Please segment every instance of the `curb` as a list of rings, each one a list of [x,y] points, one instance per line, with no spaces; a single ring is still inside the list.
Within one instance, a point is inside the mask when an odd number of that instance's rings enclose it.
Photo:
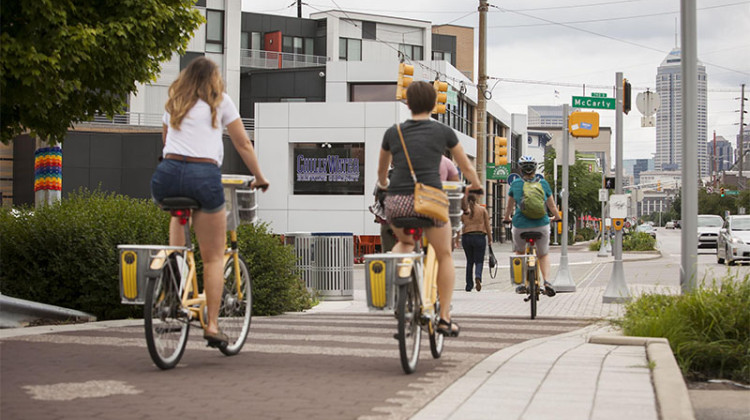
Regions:
[[[686,385],[679,367],[676,361],[666,338],[642,337],[634,337],[618,335],[604,334],[591,336],[588,341],[593,344],[645,346],[647,358],[654,366],[651,373],[660,419],[679,420],[695,420],[695,415]]]

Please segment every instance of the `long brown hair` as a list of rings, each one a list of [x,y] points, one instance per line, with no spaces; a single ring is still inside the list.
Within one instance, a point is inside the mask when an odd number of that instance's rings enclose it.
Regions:
[[[477,205],[477,196],[474,194],[470,193],[468,196],[468,200],[469,214],[470,218],[473,218],[475,206]]]
[[[205,57],[200,57],[193,60],[179,75],[169,88],[169,98],[165,106],[166,111],[170,113],[170,124],[174,129],[179,129],[182,121],[189,110],[194,106],[198,99],[205,101],[211,108],[212,127],[217,128],[217,121],[216,110],[223,100],[224,84],[216,64]]]

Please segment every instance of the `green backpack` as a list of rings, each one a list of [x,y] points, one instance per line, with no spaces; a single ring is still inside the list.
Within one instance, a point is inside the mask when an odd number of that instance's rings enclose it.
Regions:
[[[545,193],[541,182],[534,180],[536,181],[525,181],[523,187],[523,195],[520,204],[521,213],[528,219],[542,219],[547,213],[545,207]]]

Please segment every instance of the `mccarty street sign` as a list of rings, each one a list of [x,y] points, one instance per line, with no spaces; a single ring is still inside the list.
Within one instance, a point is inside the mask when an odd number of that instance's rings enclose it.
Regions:
[[[510,173],[510,164],[502,165],[497,166],[492,163],[488,163],[486,169],[486,179],[501,180],[506,181]]]
[[[615,98],[597,97],[590,97],[572,96],[572,106],[580,108],[607,109],[615,109]]]

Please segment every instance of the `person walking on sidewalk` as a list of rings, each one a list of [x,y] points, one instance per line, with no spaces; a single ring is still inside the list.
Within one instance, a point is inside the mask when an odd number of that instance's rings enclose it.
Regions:
[[[539,262],[545,288],[545,293],[550,297],[555,295],[555,290],[548,281],[549,277],[550,265],[548,256],[550,237],[550,219],[548,215],[548,211],[554,214],[553,222],[558,220],[558,213],[552,192],[548,183],[544,178],[538,179],[536,175],[537,163],[532,156],[524,155],[517,161],[521,172],[521,177],[515,180],[511,185],[508,192],[508,197],[504,219],[504,223],[511,223],[512,214],[512,233],[514,249],[517,255],[523,255],[525,251],[525,242],[521,237],[522,232],[539,232],[543,235],[536,243]],[[540,217],[535,217],[530,213],[534,206],[541,206]],[[526,293],[525,285],[516,287],[516,293],[522,294]],[[538,200],[534,200],[534,190],[540,191]]]
[[[482,286],[481,282],[482,278],[483,264],[486,245],[492,243],[492,235],[490,225],[488,212],[484,207],[478,204],[478,200],[476,194],[468,193],[468,208],[461,217],[463,225],[463,230],[461,238],[463,250],[466,256],[466,286],[465,291],[470,292],[475,286],[477,291],[481,291]]]
[[[418,181],[438,189],[442,187],[439,170],[443,151],[448,148],[471,185],[469,190],[482,190],[478,176],[453,130],[449,127],[432,119],[431,113],[436,101],[436,93],[431,84],[421,81],[411,83],[407,90],[407,104],[413,117],[399,125]],[[385,131],[380,152],[377,173],[377,187],[387,191],[385,201],[386,217],[388,221],[401,217],[420,217],[414,210],[414,184],[399,133],[399,127],[394,125]],[[446,336],[458,336],[460,330],[457,323],[452,322],[450,312],[455,275],[451,246],[452,231],[448,223],[433,219],[434,225],[424,229],[424,233],[434,249],[438,262],[437,280],[440,304],[440,321],[437,331]],[[398,240],[393,249],[393,253],[407,253],[412,251],[415,245],[414,238],[403,229],[391,226]],[[392,161],[393,172],[389,180],[388,170]]]
[[[222,130],[225,126],[236,150],[255,178],[250,187],[266,190],[270,184],[262,174],[253,146],[248,138],[236,107],[229,96],[224,91],[224,84],[218,68],[211,60],[202,57],[194,60],[183,70],[169,88],[169,97],[165,107],[166,111],[163,117],[163,157],[151,179],[151,194],[157,205],[166,197],[191,197],[200,203],[201,209],[193,212],[192,219],[202,259],[208,318],[204,336],[210,346],[225,346],[229,338],[217,327],[223,287],[223,258],[226,246],[226,226],[225,201],[220,168],[223,158]],[[177,217],[172,217],[170,221],[170,245],[179,246],[185,244],[184,231]]]

